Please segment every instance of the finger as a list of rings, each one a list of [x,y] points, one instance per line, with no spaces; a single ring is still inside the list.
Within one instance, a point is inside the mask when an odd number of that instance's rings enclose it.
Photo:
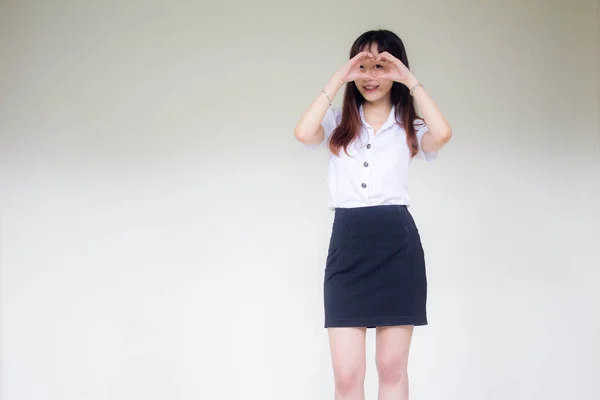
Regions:
[[[357,72],[352,78],[351,80],[356,83],[357,81],[362,80],[371,80],[372,78],[367,74],[363,72]]]
[[[365,59],[375,59],[375,57],[373,53],[367,51],[363,51],[354,56],[351,60],[352,63],[354,64]]]
[[[357,53],[354,57],[352,57],[350,61],[356,61],[361,59],[367,56],[368,54],[368,52],[364,51],[366,52],[361,52]]]
[[[378,61],[385,61],[389,62],[393,64],[397,64],[399,61],[399,60],[388,52],[382,52],[384,53],[380,53],[378,57]]]
[[[364,51],[360,53],[364,55],[362,56],[365,58],[373,59],[374,60],[376,58],[374,54],[372,52],[368,51]]]

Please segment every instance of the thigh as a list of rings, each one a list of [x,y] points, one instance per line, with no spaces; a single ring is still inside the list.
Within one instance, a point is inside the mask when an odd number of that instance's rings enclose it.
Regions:
[[[409,352],[414,326],[410,325],[404,326],[393,326],[377,327],[376,338],[376,361],[378,366],[386,368],[393,366],[401,367],[407,365]]]
[[[366,328],[339,327],[328,328],[328,334],[333,368],[336,377],[346,377],[349,375],[363,375],[366,368]]]

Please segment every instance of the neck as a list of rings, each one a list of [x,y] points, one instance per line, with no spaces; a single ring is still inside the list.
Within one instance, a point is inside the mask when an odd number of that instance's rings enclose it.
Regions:
[[[387,115],[391,112],[392,106],[391,99],[388,95],[388,97],[383,98],[373,102],[365,101],[363,104],[363,108],[366,113],[368,109],[369,114],[370,113],[383,114]]]

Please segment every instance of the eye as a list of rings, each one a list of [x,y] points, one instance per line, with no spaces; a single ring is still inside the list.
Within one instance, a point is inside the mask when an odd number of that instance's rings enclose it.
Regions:
[[[377,63],[376,68],[383,68],[383,66],[379,64],[378,65]]]

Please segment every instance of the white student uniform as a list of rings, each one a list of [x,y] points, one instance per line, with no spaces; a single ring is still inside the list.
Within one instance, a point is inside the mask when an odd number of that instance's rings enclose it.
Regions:
[[[406,139],[406,133],[403,127],[396,122],[394,106],[391,111],[387,120],[377,132],[366,122],[362,105],[359,110],[362,123],[360,134],[348,147],[349,157],[341,148],[339,156],[329,153],[328,175],[329,197],[328,205],[330,209],[341,208],[352,208],[382,205],[410,205],[408,193],[408,174],[411,161],[411,154]],[[305,145],[310,149],[328,146],[329,138],[342,119],[341,109],[330,106],[322,122],[325,138],[319,145]],[[419,148],[418,154],[414,157],[430,162],[437,158],[437,152],[423,152],[421,145],[422,136],[429,130],[423,121],[414,121]]]

